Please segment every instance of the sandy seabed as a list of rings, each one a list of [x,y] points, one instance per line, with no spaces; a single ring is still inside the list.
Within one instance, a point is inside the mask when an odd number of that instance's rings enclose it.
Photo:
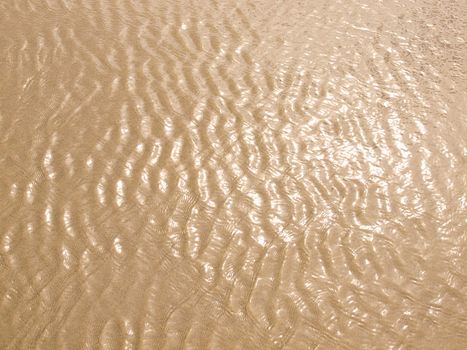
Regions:
[[[406,349],[467,350],[467,126],[467,2],[463,0],[315,0],[311,1],[233,0],[216,1],[150,0],[21,0],[0,2],[0,349],[63,349],[324,350]]]

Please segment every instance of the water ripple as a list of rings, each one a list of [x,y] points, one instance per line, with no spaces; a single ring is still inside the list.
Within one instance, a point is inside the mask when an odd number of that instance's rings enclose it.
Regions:
[[[0,3],[0,74],[0,210],[0,348],[5,349],[412,349],[465,349],[467,345],[467,262],[465,177],[467,85],[466,70],[467,8],[464,2],[423,0],[374,2],[361,0],[296,2],[246,1],[71,1],[51,0]]]

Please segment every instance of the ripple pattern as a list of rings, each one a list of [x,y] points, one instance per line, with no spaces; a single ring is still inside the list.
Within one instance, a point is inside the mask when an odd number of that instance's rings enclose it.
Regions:
[[[461,0],[239,1],[29,0],[0,3],[0,327],[0,349],[294,349],[467,349],[467,217],[466,213],[467,3]]]

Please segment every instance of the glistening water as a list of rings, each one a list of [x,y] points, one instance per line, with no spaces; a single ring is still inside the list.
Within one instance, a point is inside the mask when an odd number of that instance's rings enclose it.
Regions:
[[[197,0],[5,0],[0,3],[0,349],[216,350],[245,349],[324,350],[406,349],[467,350],[467,115],[467,2],[463,0]]]

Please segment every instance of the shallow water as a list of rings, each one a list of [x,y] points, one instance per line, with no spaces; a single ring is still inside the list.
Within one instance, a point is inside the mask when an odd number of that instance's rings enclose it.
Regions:
[[[466,121],[467,99],[467,3],[463,0],[438,1],[430,0],[200,1],[110,0],[86,1],[2,1],[0,8],[0,349],[467,349]]]

